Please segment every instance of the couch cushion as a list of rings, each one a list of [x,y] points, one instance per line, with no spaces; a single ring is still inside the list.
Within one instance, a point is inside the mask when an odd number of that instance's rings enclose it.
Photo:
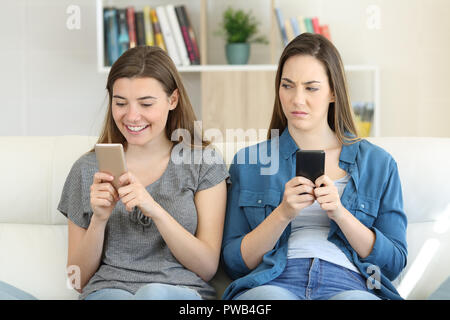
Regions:
[[[78,293],[74,290],[68,288],[66,283],[67,243],[67,226],[63,225],[43,225],[21,224],[0,224],[0,280],[17,287],[31,294],[39,299],[78,299]]]
[[[410,223],[434,221],[450,216],[450,183],[448,183],[448,177],[450,177],[450,167],[448,164],[450,156],[450,139],[446,138],[419,138],[415,137],[393,138],[382,137],[384,138],[369,138],[368,140],[388,151],[394,158],[397,162],[403,191],[404,209]]]
[[[0,195],[9,201],[0,201],[0,223],[52,224],[66,224],[66,219],[56,210],[60,197],[62,188],[68,173],[72,165],[81,155],[92,147],[96,141],[96,137],[74,136],[65,136],[61,137],[0,137],[0,148],[2,156],[0,160],[3,168],[8,168],[2,171],[2,182],[0,186]]]

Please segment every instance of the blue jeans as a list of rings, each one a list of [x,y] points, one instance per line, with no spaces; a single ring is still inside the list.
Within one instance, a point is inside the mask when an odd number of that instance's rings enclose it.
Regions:
[[[369,292],[366,285],[366,279],[358,273],[341,266],[316,258],[300,258],[296,259],[288,259],[287,264],[281,275],[266,284],[245,291],[234,298],[237,300],[381,300],[377,296]]]
[[[38,300],[35,297],[15,287],[4,282],[0,281],[0,300]]]
[[[186,287],[156,283],[153,283],[142,286],[134,295],[126,290],[118,289],[102,289],[94,292],[88,295],[84,300],[202,300],[201,296],[194,290]]]

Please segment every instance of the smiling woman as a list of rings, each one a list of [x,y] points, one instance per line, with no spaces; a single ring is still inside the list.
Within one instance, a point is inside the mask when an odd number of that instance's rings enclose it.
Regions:
[[[107,82],[109,101],[104,126],[97,143],[121,143],[124,148],[128,171],[118,178],[120,185],[117,189],[111,184],[112,176],[106,172],[99,172],[95,152],[88,152],[74,164],[65,183],[58,210],[68,218],[69,234],[68,265],[80,268],[80,299],[209,299],[215,297],[214,289],[207,283],[214,275],[218,266],[226,203],[226,187],[225,183],[228,173],[222,159],[211,148],[205,149],[209,142],[196,138],[193,146],[190,141],[183,141],[183,135],[172,140],[172,132],[180,129],[188,131],[192,137],[199,132],[194,129],[195,115],[177,70],[169,56],[161,48],[144,46],[129,49],[112,66]],[[182,152],[191,155],[190,150],[194,148],[199,151],[203,159],[214,153],[215,162],[190,160],[179,165],[173,161],[177,143],[183,145]]]

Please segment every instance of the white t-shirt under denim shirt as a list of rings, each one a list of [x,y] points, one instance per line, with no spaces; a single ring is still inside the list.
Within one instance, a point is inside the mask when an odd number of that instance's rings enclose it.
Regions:
[[[344,267],[359,273],[359,271],[355,266],[335,244],[327,240],[330,229],[330,220],[326,212],[321,208],[319,203],[316,200],[312,205],[303,209],[291,223],[291,234],[288,241],[288,251],[287,255],[288,259],[301,258],[318,258]],[[350,178],[348,174],[346,176],[333,182],[338,189],[339,196],[341,196],[346,185]]]

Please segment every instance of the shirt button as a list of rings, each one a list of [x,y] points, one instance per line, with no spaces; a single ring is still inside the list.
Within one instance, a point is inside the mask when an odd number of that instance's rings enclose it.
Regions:
[[[257,203],[260,203],[258,204],[262,203],[262,200],[258,200]]]
[[[361,208],[365,208],[365,205],[363,204],[361,204]]]

